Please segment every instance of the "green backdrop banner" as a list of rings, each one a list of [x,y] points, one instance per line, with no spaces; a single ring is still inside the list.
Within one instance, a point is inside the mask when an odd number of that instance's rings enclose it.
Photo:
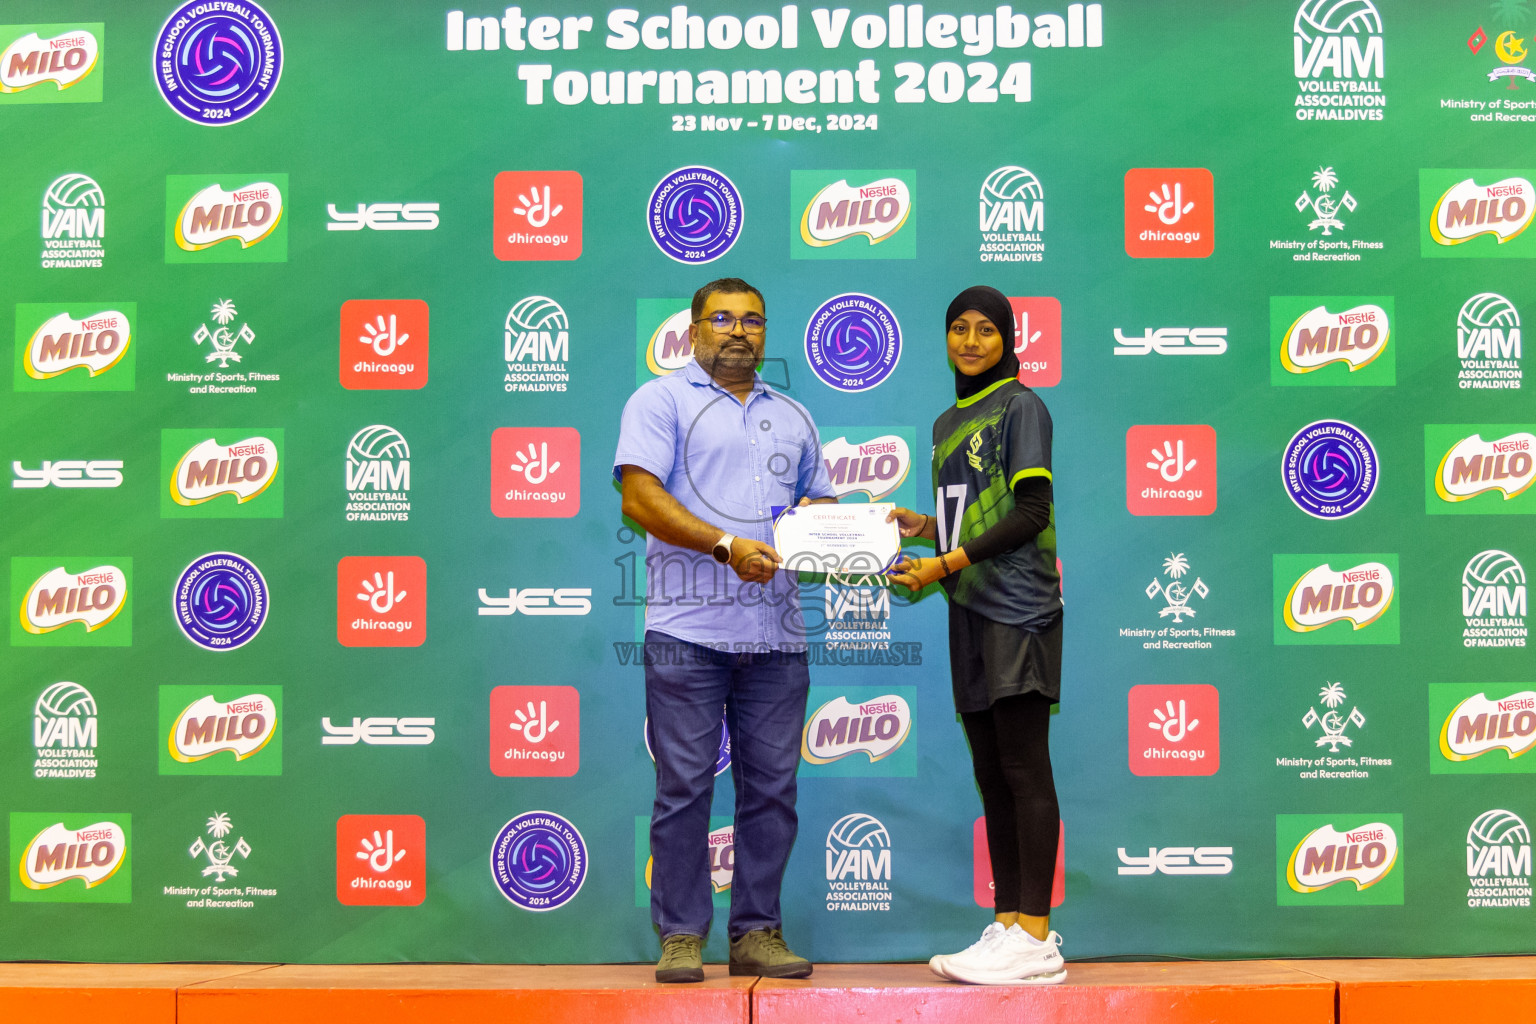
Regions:
[[[488,6],[11,0],[0,12],[0,130],[15,158],[0,190],[0,311],[15,318],[0,423],[10,642],[0,650],[0,791],[10,846],[0,956],[9,959],[587,962],[652,959],[646,819],[652,794],[639,644],[645,598],[709,599],[683,566],[650,566],[610,475],[621,407],[636,387],[689,361],[687,296],[711,277],[742,276],[764,290],[770,325],[763,375],[810,409],[844,501],[892,500],[932,512],[929,424],[953,399],[940,322],[950,297],[977,282],[1013,297],[1022,373],[1055,417],[1055,492],[1067,609],[1064,697],[1052,731],[1064,835],[1054,918],[1069,956],[1254,957],[1532,952],[1530,789],[1510,783],[1536,765],[1536,671],[1527,642],[1536,427],[1523,386],[1522,324],[1535,312],[1536,10],[1523,0],[1305,0],[995,4]],[[912,959],[965,945],[990,915],[990,877],[968,757],[951,702],[943,595],[888,590],[877,577],[804,577],[799,588],[814,667],[802,749],[799,838],[783,889],[792,944],[817,960]],[[717,908],[728,905],[733,860],[728,737],[723,735],[709,851]]]

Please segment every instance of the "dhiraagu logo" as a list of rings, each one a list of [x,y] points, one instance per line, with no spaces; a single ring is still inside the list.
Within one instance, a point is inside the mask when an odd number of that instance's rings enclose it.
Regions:
[[[916,172],[912,170],[866,170],[858,171],[791,171],[791,232],[790,254],[792,259],[916,259],[916,227],[912,217],[915,204]]]
[[[14,812],[9,815],[11,860],[10,897],[13,902],[131,902],[131,815],[114,813],[46,813]]]

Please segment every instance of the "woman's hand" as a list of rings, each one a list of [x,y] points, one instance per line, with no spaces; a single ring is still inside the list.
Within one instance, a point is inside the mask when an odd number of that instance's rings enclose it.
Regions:
[[[897,506],[887,516],[887,522],[893,521],[897,522],[900,535],[904,538],[919,537],[929,539],[936,539],[936,531],[933,527],[934,522],[933,517]]]
[[[886,573],[895,582],[915,593],[946,576],[941,560],[936,558],[904,558]]]

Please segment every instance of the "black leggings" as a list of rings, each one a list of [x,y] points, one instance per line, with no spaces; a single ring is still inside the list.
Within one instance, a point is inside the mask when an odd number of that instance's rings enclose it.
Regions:
[[[1059,835],[1059,810],[1049,756],[1048,735],[1051,701],[1037,693],[1028,693],[999,699],[986,711],[960,713],[971,751],[975,776],[981,794],[995,890],[995,912],[1045,916],[1049,914]]]

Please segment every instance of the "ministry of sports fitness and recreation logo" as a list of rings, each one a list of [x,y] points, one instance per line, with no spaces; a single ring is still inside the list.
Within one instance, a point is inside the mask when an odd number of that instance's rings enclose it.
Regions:
[[[424,818],[416,815],[374,815],[348,814],[338,818],[336,832],[336,893],[338,902],[344,905],[389,906],[418,906],[424,901],[426,894],[426,834]]]
[[[201,881],[204,885],[168,885],[162,887],[162,894],[184,902],[187,908],[207,910],[245,910],[257,906],[256,898],[266,899],[278,896],[278,889],[255,884],[247,873],[247,860],[256,852],[236,827],[230,815],[222,812],[216,812],[204,821],[187,849],[187,855],[199,873],[191,876],[194,882]]]
[[[167,175],[167,221],[164,245],[164,261],[172,263],[286,262],[288,257],[288,223],[284,215],[288,174],[233,173],[218,175]]]
[[[340,383],[350,390],[421,389],[428,383],[430,309],[426,301],[414,299],[374,300],[353,299],[343,303],[340,314]]]
[[[255,565],[241,556],[230,552],[213,552],[197,558],[182,571],[173,591],[173,608],[178,626],[189,641],[207,650],[219,652],[229,651],[249,643],[261,630],[267,618],[269,595],[265,580]]]
[[[1448,425],[1428,424],[1425,428],[1426,510],[1432,514],[1536,514],[1536,500],[1525,496],[1536,478],[1536,426],[1517,424],[1492,425],[1488,424]]]
[[[1524,820],[1511,810],[1492,809],[1478,816],[1469,827],[1466,842],[1468,888],[1466,905],[1473,908],[1530,907],[1532,866],[1531,833]]]
[[[64,558],[14,557],[11,561],[12,624],[11,639],[12,646],[130,646],[132,641],[131,559],[81,556]]]
[[[1528,608],[1526,577],[1521,564],[1511,553],[1491,548],[1477,554],[1467,563],[1462,575],[1461,605],[1464,622],[1462,645],[1466,648],[1523,648],[1527,646],[1528,629],[1526,619]]]
[[[207,430],[187,429],[162,430],[162,471],[168,483],[160,502],[162,518],[282,518],[284,506],[280,471],[283,430],[235,428],[217,435]]]
[[[830,912],[848,912],[889,910],[892,899],[892,842],[889,832],[880,820],[866,813],[850,813],[838,819],[828,831],[825,848],[827,889],[826,910]]]
[[[989,173],[979,191],[979,230],[981,234],[979,256],[980,262],[1042,262],[1045,254],[1044,225],[1045,205],[1042,185],[1033,173],[1021,166],[1005,165]]]
[[[576,774],[580,765],[580,694],[573,686],[498,686],[490,694],[490,736],[489,759],[491,773],[503,777],[568,777]]]
[[[697,265],[711,262],[728,252],[740,236],[743,228],[744,212],[740,193],[732,181],[719,171],[703,166],[686,166],[670,172],[655,186],[647,205],[647,226],[654,242],[665,255],[679,262]]]
[[[801,756],[805,763],[801,770],[808,776],[912,776],[916,774],[915,745],[910,743],[916,691],[914,687],[835,689],[816,686],[810,696],[806,721],[802,731]]]
[[[99,23],[0,26],[0,104],[101,102],[102,97],[102,75],[92,75],[101,59],[105,25]]]
[[[78,683],[63,681],[45,687],[34,705],[33,742],[35,753],[33,772],[36,779],[96,778],[98,765],[96,751],[98,736],[97,704],[91,693]]]
[[[1332,520],[1347,518],[1360,510],[1370,501],[1379,480],[1379,465],[1374,447],[1364,432],[1344,421],[1321,420],[1307,425],[1297,432],[1287,444],[1282,457],[1282,478],[1287,494],[1296,506],[1314,518]]]
[[[1279,385],[1389,386],[1395,384],[1395,347],[1389,345],[1394,308],[1393,297],[1342,296],[1322,297],[1275,296],[1270,298],[1270,331],[1275,354],[1271,360],[1271,384]]]
[[[1359,262],[1367,254],[1384,250],[1384,242],[1343,236],[1347,234],[1345,216],[1353,222],[1353,215],[1360,204],[1356,196],[1341,184],[1340,177],[1332,165],[1323,165],[1310,174],[1310,187],[1304,187],[1292,204],[1301,217],[1298,227],[1305,226],[1306,235],[1272,238],[1267,245],[1272,250],[1290,251],[1292,262]]]
[[[194,361],[193,366],[202,372],[171,372],[166,375],[167,382],[185,383],[187,393],[197,395],[256,394],[262,384],[281,381],[280,373],[248,369],[241,351],[243,345],[246,357],[257,336],[249,321],[243,320],[232,299],[219,299],[212,304],[205,320],[189,333],[198,350],[207,352],[200,363]],[[239,368],[231,368],[231,363],[240,364]]]
[[[571,901],[581,889],[587,875],[588,861],[587,847],[578,829],[565,818],[547,811],[530,811],[511,819],[500,829],[492,845],[490,864],[493,880],[503,896],[522,909],[539,912],[554,910]]]
[[[1294,72],[1299,90],[1293,105],[1297,121],[1382,121],[1387,99],[1382,90],[1384,75],[1384,36],[1381,16],[1371,0],[1302,0],[1293,23]]]
[[[161,740],[158,755],[159,775],[280,775],[282,771],[282,686],[262,686],[259,691],[248,692],[242,687],[206,687],[183,685],[168,685],[159,687],[158,712]]]
[[[416,556],[349,556],[339,560],[337,570],[337,639],[341,645],[351,647],[419,647],[426,640],[427,570],[425,560]]]
[[[1124,244],[1127,254],[1134,258],[1207,258],[1214,251],[1214,180],[1210,170],[1203,168],[1131,168],[1124,177]]]
[[[1315,699],[1298,719],[1312,743],[1295,756],[1276,756],[1274,766],[1301,779],[1320,780],[1353,780],[1370,778],[1373,771],[1393,768],[1393,758],[1367,755],[1354,746],[1366,724],[1366,716],[1348,696],[1341,682],[1330,681],[1320,688]]]
[[[1172,552],[1161,561],[1161,575],[1155,575],[1143,589],[1144,595],[1158,611],[1157,621],[1164,622],[1163,626],[1126,626],[1119,629],[1119,636],[1139,639],[1144,650],[1209,650],[1226,640],[1236,637],[1237,629],[1211,625],[1199,614],[1210,609],[1205,603],[1212,590],[1199,573],[1193,573],[1191,561],[1183,552]]]
[[[1353,554],[1285,555],[1274,555],[1275,643],[1281,645],[1306,644],[1398,644],[1400,636],[1399,609],[1396,599],[1397,554]]]
[[[18,357],[14,377],[16,391],[132,391],[135,386],[136,349],[133,345],[133,325],[137,320],[137,303],[94,302],[89,304],[18,303],[16,309],[16,350]]]
[[[692,319],[691,304],[688,298],[665,299],[637,298],[636,341],[637,346],[636,379],[637,386],[680,369],[692,359]]]
[[[822,382],[840,391],[852,393],[870,390],[886,380],[899,362],[902,340],[900,325],[889,307],[874,297],[858,293],[846,293],[827,300],[810,316],[805,335],[806,354],[811,369]]]
[[[1524,66],[1528,55],[1527,39],[1520,33],[1530,28],[1530,12],[1523,0],[1506,0],[1492,5],[1495,19],[1492,23],[1494,32],[1492,54],[1500,62],[1487,72],[1486,79],[1489,83],[1507,82],[1504,87],[1507,91],[1518,91],[1520,79],[1536,84],[1536,73]],[[1465,42],[1473,55],[1480,55],[1491,38],[1480,23],[1477,28]],[[1482,56],[1479,69],[1488,67],[1486,56]],[[1490,107],[1496,105],[1491,101],[1487,102]]]
[[[9,817],[11,864],[10,899],[14,902],[86,902],[131,903],[131,816],[127,814],[71,814],[12,812]]]
[[[1456,321],[1457,356],[1460,362],[1458,381],[1460,389],[1519,389],[1522,385],[1522,332],[1519,312],[1510,300],[1498,293],[1484,292],[1471,296],[1460,308]]]
[[[1220,768],[1220,734],[1219,691],[1210,684],[1188,685],[1136,685],[1128,693],[1128,760],[1131,773],[1138,776],[1206,776],[1215,774]]]
[[[1403,871],[1394,869],[1403,861],[1403,817],[1400,813],[1339,816],[1281,814],[1276,816],[1277,904],[1281,906],[1325,906],[1402,905],[1404,898]]]
[[[1487,684],[1429,684],[1429,718],[1430,742],[1437,755],[1431,758],[1431,772],[1437,774],[1499,774],[1536,772],[1536,758],[1527,756],[1536,746],[1536,691],[1513,684],[1498,688]]]
[[[82,173],[68,173],[57,178],[45,189],[41,211],[41,236],[43,245],[39,264],[45,269],[101,268],[104,259],[105,203],[103,191],[94,179]]]
[[[583,179],[576,171],[505,171],[496,175],[493,184],[493,252],[497,259],[508,261],[543,260],[575,260],[581,255],[583,227]]]
[[[790,195],[792,220],[790,254],[792,259],[911,259],[916,257],[916,224],[909,223],[915,203],[915,170],[863,170],[859,171],[791,171]]]
[[[410,517],[411,464],[409,444],[398,430],[381,423],[361,428],[349,441],[346,454],[345,477],[347,499],[344,512],[347,521],[408,521]]]
[[[503,337],[505,363],[504,388],[505,392],[565,392],[569,386],[569,320],[563,308],[553,299],[538,294],[524,298],[512,306],[505,320]]]
[[[155,80],[165,101],[180,116],[199,125],[228,125],[252,116],[270,99],[280,80],[283,62],[282,43],[276,26],[266,11],[250,0],[235,4],[219,4],[190,0],[171,14],[158,34],[154,49]]]
[[[1526,232],[1536,214],[1536,187],[1532,183],[1536,170],[1472,169],[1420,169],[1419,176],[1421,256],[1437,258],[1536,258],[1536,234]]]

